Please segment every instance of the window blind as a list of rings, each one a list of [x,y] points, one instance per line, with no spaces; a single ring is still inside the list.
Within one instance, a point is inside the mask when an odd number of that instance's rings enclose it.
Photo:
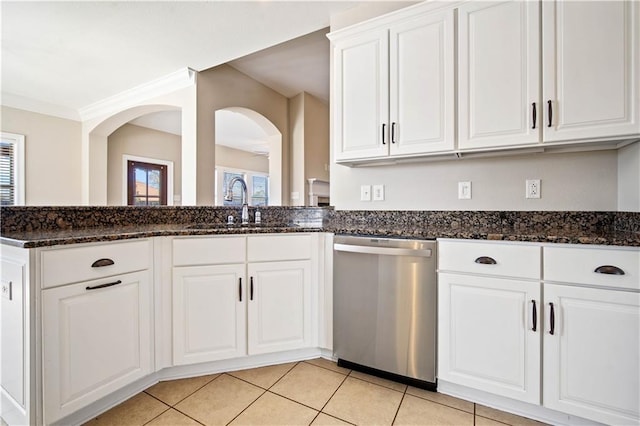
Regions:
[[[4,142],[0,142],[0,205],[15,205],[16,198],[15,177],[15,145],[12,143]]]

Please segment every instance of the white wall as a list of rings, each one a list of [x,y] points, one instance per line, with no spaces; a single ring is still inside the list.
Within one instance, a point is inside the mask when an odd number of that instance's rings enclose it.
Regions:
[[[281,183],[277,185],[278,177],[270,170],[271,199],[281,199],[283,204],[287,204],[289,200],[289,145],[288,122],[288,102],[287,98],[228,65],[222,65],[198,73],[197,94],[197,170],[196,187],[198,205],[214,205],[215,183],[214,175],[215,151],[215,110],[232,107],[240,107],[252,110],[262,115],[274,125],[282,135],[282,146]],[[274,190],[279,192],[274,196]]]
[[[108,157],[107,172],[107,205],[123,205],[123,155],[144,157],[168,161],[172,161],[174,174],[173,178],[174,188],[173,195],[181,195],[181,136],[129,124],[125,124],[108,136],[107,152]]]
[[[221,145],[215,145],[215,166],[220,166],[229,168],[254,171],[269,174],[269,161],[268,157],[264,155],[260,155],[250,152],[236,149]]]
[[[618,151],[618,203],[617,207],[619,211],[640,212],[640,141],[623,148]]]
[[[291,143],[291,191],[298,194],[298,199],[291,199],[291,205],[300,206],[308,205],[308,178],[316,178],[325,181],[329,181],[329,109],[328,105],[311,95],[303,92],[289,99],[289,119]]]
[[[418,210],[580,210],[613,211],[617,210],[617,173],[618,153],[613,150],[592,152],[556,154],[530,154],[507,157],[453,160],[355,168],[332,164],[331,171],[331,204],[338,209],[393,210],[397,209]],[[385,201],[359,202],[360,187],[364,184],[385,184]],[[541,179],[541,199],[525,199],[525,179]],[[459,181],[472,181],[472,200],[457,200],[457,186]]]
[[[8,107],[1,106],[1,131],[25,135],[25,205],[82,205],[81,143],[82,139],[80,122]]]

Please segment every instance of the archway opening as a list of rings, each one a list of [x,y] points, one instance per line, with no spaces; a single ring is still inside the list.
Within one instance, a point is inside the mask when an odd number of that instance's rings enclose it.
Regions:
[[[249,205],[282,205],[282,134],[274,124],[261,114],[251,109],[239,107],[229,107],[215,111],[216,173],[215,195],[216,205],[224,205],[238,201],[225,202],[223,198],[225,184],[234,176],[242,176],[248,184]]]

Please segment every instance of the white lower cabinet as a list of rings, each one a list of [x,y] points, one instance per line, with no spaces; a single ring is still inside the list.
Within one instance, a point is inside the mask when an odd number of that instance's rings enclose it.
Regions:
[[[541,342],[537,314],[540,297],[540,283],[511,279],[440,273],[439,281],[439,378],[445,380],[511,398],[536,404],[540,404],[540,379],[539,375]]]
[[[250,263],[248,267],[249,280],[248,337],[248,351],[249,355],[310,347],[311,327],[311,261],[301,261]]]
[[[150,275],[148,271],[140,271],[97,280],[42,290],[43,370],[44,421],[48,425],[152,372],[151,307]]]
[[[640,418],[640,249],[633,248],[579,245],[538,244],[544,258],[534,258],[523,251],[523,246],[500,243],[442,240],[439,245],[439,379],[485,392],[542,406],[553,411],[549,418],[564,421],[559,413],[608,424],[639,424]],[[518,280],[504,276],[503,271],[514,272],[509,263],[526,259],[535,266],[526,275],[536,269],[542,272],[541,282],[531,279]],[[487,272],[484,276],[478,272],[485,267]],[[520,272],[528,270],[521,265]],[[507,409],[510,403],[502,401]]]
[[[240,264],[204,266],[173,268],[173,355],[175,364],[187,364],[231,358],[245,355],[246,349],[245,331],[246,327],[245,277],[245,264]]]
[[[173,307],[173,365],[183,365],[234,358],[251,355],[312,347],[312,291],[313,237],[308,234],[287,234],[225,237],[204,237],[174,238],[173,243],[172,303]]]
[[[560,285],[545,285],[545,298],[547,325],[544,336],[544,368],[543,372],[544,392],[544,405],[549,408],[609,424],[637,424],[640,417],[640,294],[636,293]]]

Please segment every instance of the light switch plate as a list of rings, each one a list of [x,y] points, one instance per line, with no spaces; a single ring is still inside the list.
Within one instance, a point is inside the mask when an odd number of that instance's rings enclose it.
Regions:
[[[380,184],[378,185],[373,185],[373,200],[376,201],[382,201],[385,199],[384,186],[385,185]]]
[[[467,199],[472,199],[471,181],[460,181],[462,182],[458,182],[458,199],[462,199],[460,200]]]

